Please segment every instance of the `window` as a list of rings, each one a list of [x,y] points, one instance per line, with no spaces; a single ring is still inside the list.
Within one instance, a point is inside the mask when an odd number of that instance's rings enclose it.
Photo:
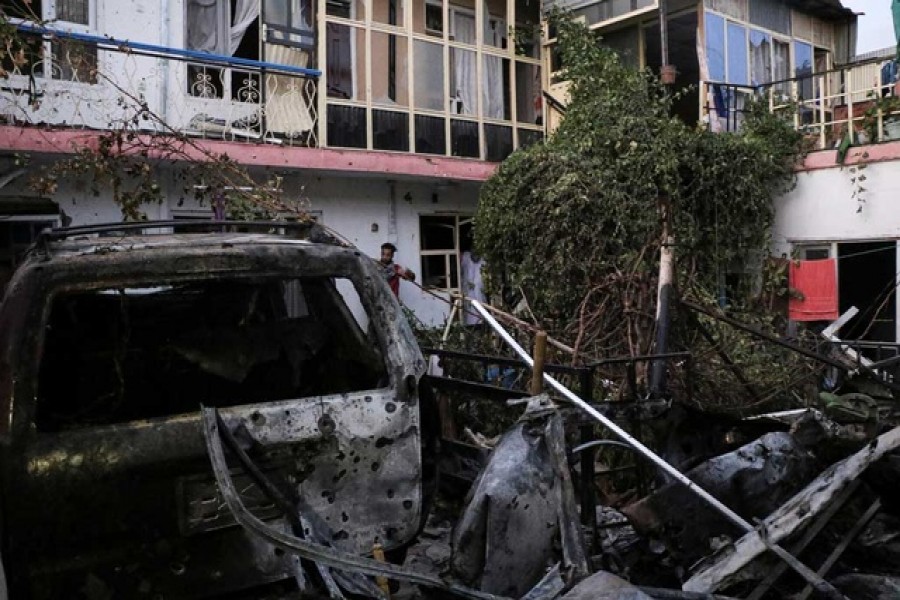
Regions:
[[[423,286],[448,291],[459,291],[460,260],[462,252],[470,249],[472,241],[472,218],[468,216],[442,215],[420,216],[421,267]]]
[[[2,291],[27,250],[32,244],[42,230],[57,226],[57,221],[55,217],[46,215],[12,217],[9,221],[4,217],[0,222],[0,296],[2,296]]]
[[[8,18],[32,20],[39,20],[43,18],[40,0],[26,1],[28,0],[0,0],[0,7]]]
[[[13,65],[6,59],[3,63],[4,68],[10,73],[37,77],[49,77],[53,79],[93,84],[97,82],[98,53],[95,46],[69,39],[62,35],[50,43],[39,36],[21,35],[26,63]],[[56,4],[39,0],[0,0],[0,8],[9,18],[18,19],[46,21],[50,27],[73,33],[92,33],[92,0],[57,0]]]
[[[369,390],[387,385],[388,377],[379,347],[366,336],[337,288],[354,285],[340,278],[305,277],[301,278],[215,279],[169,283],[163,281],[92,291],[68,291],[53,298],[48,318],[39,373],[36,424],[39,431],[57,431],[194,412],[200,402],[220,407]]]
[[[818,245],[816,246],[801,246],[799,249],[799,253],[803,260],[822,260],[830,258],[831,252],[831,245]]]
[[[794,76],[798,78],[802,78],[799,83],[800,99],[810,99],[813,95],[813,83],[812,78],[814,63],[814,55],[812,45],[798,41],[794,41],[794,61],[795,69]]]
[[[427,34],[438,37],[442,37],[444,29],[443,18],[443,9],[441,5],[428,2],[425,6],[425,29]]]
[[[56,0],[56,19],[64,22],[81,24],[86,26],[90,25],[90,11],[89,0]]]

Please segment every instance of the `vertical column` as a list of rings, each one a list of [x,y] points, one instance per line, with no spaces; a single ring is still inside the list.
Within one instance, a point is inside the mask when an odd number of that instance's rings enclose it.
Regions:
[[[316,89],[318,120],[317,118],[318,147],[327,147],[327,92],[328,88],[327,75],[327,43],[326,0],[316,0],[316,27],[317,59],[316,66],[321,74],[318,80]]]

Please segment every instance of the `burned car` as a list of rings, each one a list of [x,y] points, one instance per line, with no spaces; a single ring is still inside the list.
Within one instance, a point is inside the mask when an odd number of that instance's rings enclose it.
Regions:
[[[213,407],[265,477],[307,507],[335,545],[358,555],[371,553],[374,544],[398,550],[415,537],[424,511],[420,381],[426,365],[398,304],[371,258],[337,242],[316,225],[222,224],[211,225],[158,222],[45,231],[9,283],[0,310],[0,466],[2,470],[2,559],[11,598],[110,598],[257,597],[266,590],[296,589],[299,559],[237,524],[216,483],[204,440],[201,407]],[[228,475],[248,512],[274,529],[290,530],[290,522],[262,486],[234,462]]]

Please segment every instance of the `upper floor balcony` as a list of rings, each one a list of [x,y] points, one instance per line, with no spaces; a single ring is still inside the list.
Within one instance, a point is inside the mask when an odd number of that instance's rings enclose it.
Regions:
[[[804,75],[755,86],[747,86],[708,81],[701,83],[701,117],[714,131],[735,131],[740,129],[747,108],[752,99],[764,102],[771,111],[782,116],[808,139],[812,148],[819,150],[838,148],[845,140],[858,145],[900,140],[900,65],[895,59],[877,56],[840,67],[816,72],[811,66]]]
[[[0,81],[0,117],[9,123],[104,131],[124,124],[147,133],[179,133],[202,139],[281,146],[359,149],[500,161],[516,148],[543,138],[538,2],[531,0],[179,0],[148,6],[135,0],[111,3],[80,0],[52,3],[33,0],[34,18],[15,18],[15,0],[0,0],[25,44],[3,61],[6,78]],[[84,10],[77,19],[58,11],[75,3]]]

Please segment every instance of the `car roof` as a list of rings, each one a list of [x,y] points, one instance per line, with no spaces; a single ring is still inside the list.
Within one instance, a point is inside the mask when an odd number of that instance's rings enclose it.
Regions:
[[[342,242],[336,235],[315,223],[208,221],[194,222],[148,221],[136,223],[116,223],[46,230],[40,234],[32,249],[30,254],[41,254],[42,260],[117,252],[160,249],[174,251],[215,246],[295,246],[316,247],[327,252],[327,247],[333,247],[337,253],[351,246]]]

